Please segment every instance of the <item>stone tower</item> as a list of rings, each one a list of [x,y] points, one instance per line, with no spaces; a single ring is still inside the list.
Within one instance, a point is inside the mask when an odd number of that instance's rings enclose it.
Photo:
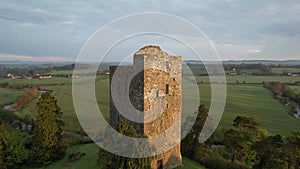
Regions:
[[[165,52],[161,50],[159,46],[147,46],[142,48],[134,54],[133,66],[110,66],[110,122],[112,127],[116,127],[119,121],[125,119],[127,123],[133,125],[139,134],[150,137],[166,133],[164,132],[171,127],[175,121],[181,118],[181,106],[182,64],[182,60],[181,56],[170,56]],[[180,143],[177,143],[177,145],[164,153],[157,156],[152,160],[152,169],[168,169],[177,167],[182,164],[182,160],[180,150]],[[180,121],[172,131],[172,133],[180,139],[181,125],[180,127]],[[131,117],[140,120],[140,122],[134,122],[123,116],[131,113]],[[121,96],[129,96],[129,105],[123,97],[116,97],[112,98],[112,95]],[[112,86],[112,82],[114,74],[118,75]],[[162,143],[158,146],[164,147],[166,143]],[[134,109],[128,108],[130,104],[135,108]],[[140,111],[145,112],[142,115],[138,113]],[[122,113],[121,113],[117,110],[122,110]],[[114,105],[119,102],[118,106]]]

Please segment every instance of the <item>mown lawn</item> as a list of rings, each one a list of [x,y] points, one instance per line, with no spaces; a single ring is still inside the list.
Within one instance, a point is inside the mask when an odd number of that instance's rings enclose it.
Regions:
[[[194,161],[185,157],[183,157],[183,166],[181,167],[175,168],[178,169],[206,169],[206,168],[197,162]]]
[[[74,146],[70,148],[69,149],[65,158],[47,167],[42,167],[38,169],[71,169],[69,168],[76,169],[102,169],[96,164],[97,160],[97,152],[99,149],[98,145],[94,144],[86,144],[84,145]],[[183,157],[183,166],[181,167],[176,168],[178,169],[204,169],[206,168],[196,162],[187,158]],[[68,159],[67,155],[78,151],[83,152],[86,154],[78,161],[74,162],[69,162]],[[28,167],[24,169],[32,169]]]
[[[99,149],[99,147],[95,144],[86,144],[84,145],[74,146],[70,148],[69,149],[66,156],[61,160],[47,167],[42,167],[38,169],[71,169],[69,168],[76,169],[100,169],[99,166],[96,165],[97,159],[97,152]],[[72,153],[79,152],[77,151],[83,152],[87,155],[82,156],[80,160],[75,162],[69,162],[68,159],[68,155]],[[28,167],[24,169],[32,169]]]

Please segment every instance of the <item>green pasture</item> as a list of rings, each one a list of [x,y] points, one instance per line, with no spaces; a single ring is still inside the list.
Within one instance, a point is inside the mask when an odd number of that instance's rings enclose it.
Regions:
[[[263,83],[263,81],[267,82],[274,81],[284,82],[293,83],[299,81],[300,81],[300,77],[281,76],[256,76],[242,75],[238,75],[236,76],[226,76],[226,82],[229,83],[243,83],[245,80],[245,83]],[[207,76],[195,76],[195,77],[198,82],[202,82],[201,81],[205,83],[209,82],[209,77]]]
[[[300,130],[300,120],[293,117],[288,113],[288,108],[282,104],[277,100],[273,98],[273,94],[269,91],[262,87],[262,85],[240,84],[238,85],[227,85],[227,97],[226,104],[222,119],[219,125],[219,129],[223,127],[228,127],[232,126],[233,121],[236,116],[241,115],[252,117],[258,120],[262,128],[267,130],[273,134],[279,134],[286,135],[295,130]],[[211,98],[210,87],[209,83],[203,85],[199,85],[199,87],[201,102],[202,103],[209,107]]]
[[[252,68],[254,69],[238,69],[235,71],[241,72],[248,73],[252,74],[250,73],[262,73],[262,71],[261,70],[257,68]]]
[[[183,159],[183,166],[181,167],[176,168],[178,169],[205,169],[205,167],[200,164],[199,163],[185,157],[181,158]]]
[[[13,85],[14,84],[26,84],[43,85],[55,85],[70,84],[72,83],[72,79],[70,78],[65,78],[55,77],[51,77],[53,78],[45,79],[30,79],[32,80],[26,79],[2,79],[1,82],[8,82],[8,83]]]
[[[77,130],[81,127],[77,119],[77,117],[74,109],[72,97],[72,86],[73,85],[69,84],[67,85],[58,85],[42,86],[43,89],[49,89],[54,90],[53,94],[52,95],[57,99],[58,103],[59,107],[60,106],[63,113],[63,118],[65,125],[65,129],[70,130]],[[105,118],[108,119],[109,117],[109,104],[108,79],[104,79],[102,80],[97,80],[96,83],[96,91],[97,101],[100,109]],[[34,117],[37,113],[35,109],[35,106],[38,100],[38,98],[28,104],[22,109],[14,113],[23,118],[26,114],[32,117]],[[87,85],[86,87],[91,87]],[[61,78],[64,79],[68,79],[66,78]]]
[[[86,144],[84,145],[74,146],[70,148],[69,149],[65,158],[47,167],[42,167],[38,169],[70,169],[68,168],[77,169],[100,169],[100,167],[96,165],[97,159],[97,152],[100,148],[95,144]],[[183,166],[181,167],[176,168],[179,169],[205,169],[205,167],[204,167],[198,163],[185,157],[183,157]],[[78,151],[83,152],[87,155],[82,156],[80,160],[78,161],[73,162],[69,162],[67,156],[70,154]],[[32,169],[30,168],[25,168],[28,169]]]
[[[17,90],[5,88],[0,88],[0,103],[4,105],[10,104],[15,102],[18,96],[20,95],[25,91],[21,90]]]
[[[291,86],[293,85],[289,86],[296,91],[296,92],[300,94],[300,86]]]
[[[292,82],[300,80],[298,77],[274,76],[227,76],[227,79],[234,83],[227,85],[227,97],[225,109],[218,129],[232,126],[232,122],[236,116],[243,115],[255,118],[260,122],[261,127],[273,134],[281,134],[285,136],[291,132],[291,131],[300,130],[300,120],[295,118],[288,114],[288,108],[275,99],[273,97],[272,93],[264,88],[260,82],[261,81],[279,81]],[[71,78],[55,78],[51,79],[43,79],[50,81],[41,83],[38,84],[43,84],[42,88],[54,90],[53,96],[55,96],[63,112],[63,119],[65,123],[65,129],[70,130],[78,130],[80,126],[73,106]],[[87,153],[80,160],[72,163],[68,162],[67,156],[63,159],[52,165],[40,169],[45,169],[82,168],[99,168],[96,163],[98,147],[94,144],[87,144],[69,148],[68,154],[74,152],[81,151]],[[97,98],[97,102],[102,113],[107,120],[109,117],[109,81],[106,75],[105,76],[97,77],[95,94]],[[207,108],[209,108],[211,99],[211,89],[210,84],[201,84],[197,86],[200,93],[200,103],[205,104]],[[23,91],[0,88],[0,101],[5,102],[11,102],[15,100]],[[36,114],[35,106],[37,99],[28,104],[21,110],[14,112],[19,116],[23,117],[30,114],[33,118]],[[179,168],[182,169],[205,168],[193,161],[183,157],[184,166]],[[184,88],[183,92],[189,96],[196,92],[188,85]],[[245,77],[246,84],[235,84],[237,79],[242,82]],[[186,111],[196,111],[195,106],[194,108],[186,109]],[[19,83],[26,80],[21,79],[14,82]],[[297,90],[299,90],[300,86],[291,86]],[[193,102],[192,97],[188,97],[189,102]],[[60,85],[52,85],[61,83],[62,82],[68,82]],[[81,84],[87,87],[91,86],[88,84]],[[258,84],[247,84],[247,82],[250,82]],[[204,77],[196,77],[198,80]],[[184,78],[183,83],[187,82]],[[9,98],[4,98],[5,95]]]
[[[261,84],[249,84],[233,84],[227,85],[227,99],[225,109],[219,128],[232,126],[232,122],[235,117],[239,115],[244,115],[258,119],[261,124],[261,127],[269,131],[274,134],[281,134],[285,135],[295,130],[300,130],[300,120],[296,119],[288,114],[288,108],[280,103],[275,99],[273,97],[271,92],[263,88]],[[73,106],[72,93],[72,85],[49,85],[42,88],[55,90],[53,94],[57,99],[60,106],[63,112],[63,119],[65,123],[65,128],[71,130],[77,130],[80,126]],[[109,119],[109,80],[107,79],[96,81],[96,89],[95,93],[97,98],[97,102],[102,113],[105,118]],[[201,103],[205,104],[207,108],[209,108],[211,96],[210,95],[210,84],[200,84],[199,87]],[[24,116],[27,114],[32,115],[36,115],[35,106],[37,100],[34,101],[25,106],[25,108],[14,113],[20,116]],[[182,91],[188,96],[193,94],[194,92],[191,87],[187,87]],[[197,110],[197,107],[192,107],[190,108],[184,110],[186,111],[193,112]],[[193,102],[193,98],[188,98],[188,102]],[[268,76],[264,76],[266,81]],[[280,80],[290,80],[284,78]],[[275,79],[269,78],[271,81]],[[248,79],[249,81],[254,79]]]
[[[199,76],[201,74],[206,74],[207,72],[207,71],[204,65],[192,66],[189,67],[185,65],[183,67],[183,72],[189,72],[190,69],[192,71],[194,75]],[[245,73],[251,74],[256,73],[262,73],[261,69],[255,68],[250,69],[252,68],[248,69],[235,69],[236,72]],[[226,73],[233,72],[233,70],[225,70]]]
[[[289,73],[300,72],[300,68],[273,68],[271,69],[272,73],[278,74],[287,73]]]
[[[48,74],[55,75],[66,75],[73,74],[73,70],[54,70],[52,71]],[[81,70],[77,70],[76,72],[80,74],[90,73],[93,72],[89,69],[83,69]],[[99,66],[98,71],[103,72],[104,70],[108,70],[108,66]]]

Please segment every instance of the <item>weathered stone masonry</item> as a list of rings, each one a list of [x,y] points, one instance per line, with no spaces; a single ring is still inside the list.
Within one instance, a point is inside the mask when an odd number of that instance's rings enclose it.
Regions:
[[[147,46],[142,48],[134,54],[134,59],[133,66],[110,66],[110,82],[117,68],[119,73],[122,73],[119,79],[120,85],[115,85],[114,89],[119,89],[128,90],[129,96],[131,103],[137,110],[144,111],[144,117],[142,117],[146,123],[138,123],[127,120],[128,123],[134,126],[138,133],[149,137],[164,134],[165,130],[169,128],[177,118],[181,119],[181,109],[182,61],[181,56],[170,56],[165,52],[161,50],[159,46]],[[174,168],[181,165],[180,142],[176,146],[164,153],[154,158],[152,162],[152,168],[157,169],[165,169]],[[125,119],[117,110],[111,98],[110,105],[110,122],[112,127],[116,127],[116,126],[120,120]],[[180,122],[172,133],[176,136],[180,138],[180,131],[181,129]],[[124,82],[126,78],[132,78],[128,89],[124,89]],[[119,92],[120,95],[125,93]],[[116,100],[121,102],[123,100]]]

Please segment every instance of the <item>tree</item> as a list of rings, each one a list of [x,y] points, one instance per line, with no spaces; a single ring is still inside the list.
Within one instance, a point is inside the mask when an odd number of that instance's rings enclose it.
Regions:
[[[243,116],[238,116],[234,119],[233,123],[234,129],[230,129],[225,132],[223,138],[223,139],[225,146],[230,153],[231,155],[231,162],[233,162],[237,160],[251,166],[252,165],[256,155],[254,150],[253,152],[251,147],[255,141],[257,141],[265,137],[266,134],[264,130],[260,130],[258,129],[259,123],[254,118]]]
[[[39,166],[44,165],[48,165],[55,161],[64,157],[66,150],[66,145],[64,140],[62,136],[62,128],[63,124],[61,120],[62,112],[57,104],[57,100],[47,92],[42,94],[36,106],[38,114],[35,121],[34,137],[33,148],[34,153],[32,157],[34,162]]]
[[[233,124],[233,126],[239,130],[240,131],[244,131],[251,132],[251,134],[255,133],[257,131],[259,124],[256,119],[255,119],[251,117],[242,116],[238,116],[234,119]]]
[[[197,115],[195,122],[193,126],[185,138],[182,140],[181,145],[181,149],[182,153],[192,158],[195,154],[197,150],[207,150],[202,146],[206,146],[204,144],[200,144],[199,141],[199,135],[201,131],[208,116],[208,111],[205,107],[203,103],[202,105],[199,106],[198,112],[194,112],[198,114]],[[190,117],[188,117],[184,125],[185,129],[193,119]]]
[[[294,169],[299,169],[300,167],[300,131],[296,131],[298,132],[292,132],[286,139],[287,143],[286,144],[285,151],[287,155],[288,159],[286,160],[288,161],[290,166],[294,166],[296,168]]]
[[[283,152],[284,142],[281,136],[280,135],[276,135],[274,136],[270,136],[260,141],[257,141],[253,146],[253,148],[256,152],[257,163],[252,167],[255,169],[274,168],[283,169],[287,168],[287,162],[285,159],[285,155]]]
[[[119,169],[137,169],[141,168],[146,169],[151,169],[151,163],[152,159],[151,157],[145,158],[129,158],[116,155],[106,151],[104,149],[100,149],[98,152],[98,157],[97,164],[103,168],[112,169],[118,168]],[[124,136],[128,136],[137,138],[140,137],[132,125],[128,125],[125,120],[121,120],[123,121],[119,122],[116,128],[117,131]],[[144,151],[154,151],[154,149],[150,144],[150,143],[143,144],[143,143],[136,141],[138,142],[129,143],[135,147],[137,148],[133,148],[132,153],[136,153],[139,151],[138,147],[142,147]],[[114,143],[113,139],[111,139],[109,130],[107,130],[107,135],[106,133],[104,144],[110,144],[112,145],[117,143]],[[144,137],[146,136],[141,136]]]
[[[1,130],[0,137],[0,169],[17,168],[22,164],[23,164],[28,157],[29,152],[25,147],[26,136],[25,134],[18,131],[5,124],[0,124],[0,132]]]
[[[37,98],[38,94],[38,88],[35,86],[31,87],[31,88],[26,90],[23,94],[18,97],[16,101],[17,105],[16,103],[15,109],[18,110],[22,108],[27,104],[29,103],[36,98]]]

